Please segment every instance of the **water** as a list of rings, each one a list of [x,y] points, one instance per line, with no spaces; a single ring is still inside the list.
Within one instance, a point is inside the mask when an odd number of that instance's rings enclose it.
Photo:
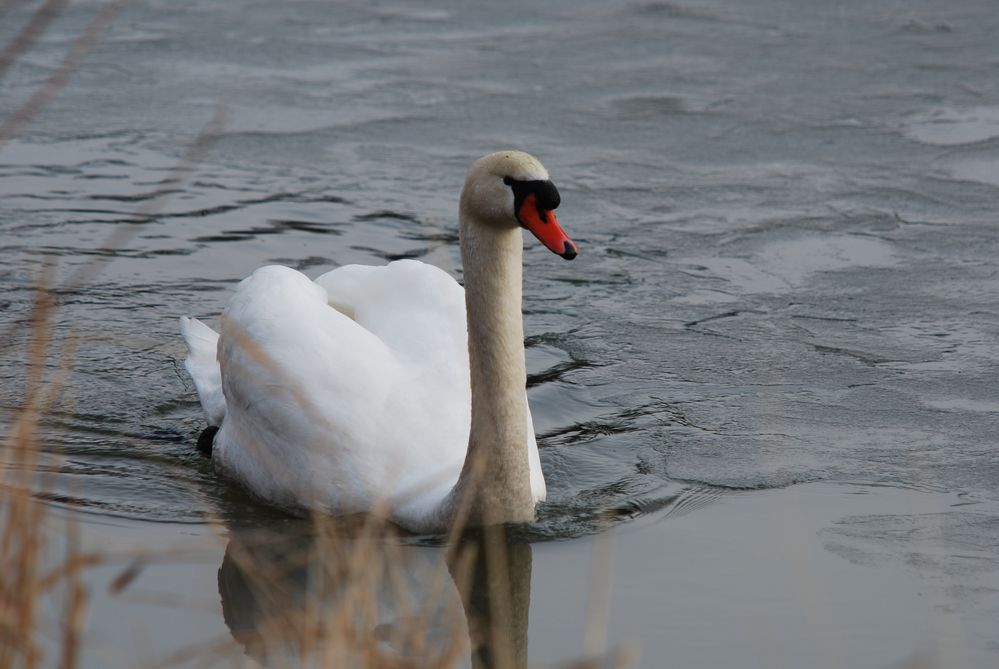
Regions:
[[[273,517],[217,477],[191,447],[202,424],[193,389],[181,370],[178,315],[216,316],[236,282],[260,264],[279,262],[316,275],[334,266],[415,256],[460,275],[455,220],[457,194],[470,162],[486,152],[515,145],[540,157],[564,196],[559,218],[582,250],[570,265],[531,243],[525,257],[525,312],[532,405],[551,497],[534,529],[530,661],[566,660],[583,648],[578,593],[587,591],[586,562],[601,513],[620,517],[608,638],[639,640],[645,665],[892,666],[921,651],[941,657],[941,666],[993,666],[999,651],[990,622],[999,610],[999,427],[996,203],[999,199],[999,18],[993,3],[717,2],[421,4],[132,2],[54,103],[0,150],[3,312],[2,416],[9,421],[23,393],[24,319],[44,260],[53,259],[60,282],[103,260],[95,277],[63,289],[53,335],[77,339],[76,361],[65,392],[42,426],[58,503],[85,512],[90,532],[159,545],[207,530],[209,520]],[[7,115],[49,76],[98,5],[75,3],[8,74],[0,94],[0,113]],[[222,130],[186,180],[153,197],[221,108]],[[221,553],[181,576],[149,574],[177,588],[210,589]],[[25,6],[0,17],[0,37],[5,44],[30,15]],[[130,616],[119,602],[93,619],[107,637],[108,620]],[[108,236],[133,221],[128,242],[104,251]]]

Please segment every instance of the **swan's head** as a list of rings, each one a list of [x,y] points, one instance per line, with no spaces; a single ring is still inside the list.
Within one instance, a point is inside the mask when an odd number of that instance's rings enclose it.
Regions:
[[[481,223],[501,227],[524,227],[534,234],[548,249],[568,260],[575,258],[579,249],[560,226],[554,213],[560,202],[560,195],[550,180],[547,171],[537,159],[524,152],[509,150],[486,155],[474,163],[467,177],[461,197],[461,210]]]

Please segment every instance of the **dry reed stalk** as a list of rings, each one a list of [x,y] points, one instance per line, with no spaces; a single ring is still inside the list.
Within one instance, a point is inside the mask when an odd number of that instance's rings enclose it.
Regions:
[[[47,359],[52,302],[47,286],[51,277],[51,269],[47,267],[41,278],[42,285],[37,292],[31,315],[31,337],[27,363],[25,402],[9,430],[3,445],[3,459],[7,464],[2,488],[3,514],[0,523],[2,542],[0,549],[0,569],[4,575],[0,582],[0,667],[5,669],[19,664],[29,669],[38,665],[41,655],[35,635],[37,612],[40,592],[38,583],[43,540],[44,508],[32,500],[33,478],[39,456],[36,435],[43,394],[44,367]]]
[[[7,429],[0,451],[0,542],[0,669],[18,667],[33,669],[45,661],[39,637],[39,609],[43,599],[63,593],[58,667],[72,669],[79,659],[87,597],[82,575],[86,568],[105,562],[102,556],[80,552],[78,519],[71,513],[66,520],[65,553],[62,562],[46,569],[50,513],[47,505],[35,499],[36,490],[48,490],[51,482],[42,469],[42,448],[36,432],[43,414],[54,405],[69,375],[75,351],[75,337],[67,336],[60,350],[53,354],[52,332],[54,311],[53,268],[48,262],[43,269],[29,319],[6,328],[3,348],[20,339],[20,333],[26,331],[29,337],[25,376],[24,403]],[[126,4],[126,0],[111,0],[105,3],[71,46],[59,67],[23,104],[0,123],[0,147],[57,95]],[[48,0],[0,53],[0,78],[34,44],[50,23],[62,13],[67,3],[59,0]],[[168,177],[174,183],[188,174],[222,123],[219,113]],[[60,288],[77,288],[95,277],[105,259],[100,256],[72,274]],[[106,240],[104,248],[116,249],[125,244],[136,231],[136,224],[119,226]],[[161,205],[166,188],[166,179],[145,211],[141,211],[139,222],[149,221]],[[139,572],[136,563],[112,584],[112,590],[122,591]],[[46,368],[51,357],[61,360],[55,373],[46,378]],[[5,2],[0,11],[5,14],[9,7]]]
[[[54,304],[51,290],[52,266],[48,264],[43,268],[32,309],[30,339],[26,368],[25,401],[5,436],[0,454],[5,465],[3,482],[0,486],[0,572],[4,576],[0,581],[0,668],[17,667],[32,669],[44,659],[37,635],[39,608],[42,599],[61,590],[65,590],[66,612],[62,629],[63,657],[58,666],[68,669],[74,666],[83,620],[84,591],[80,578],[81,555],[71,530],[64,563],[48,572],[44,571],[46,534],[49,530],[47,507],[34,498],[36,489],[47,487],[47,477],[41,469],[41,448],[37,433],[40,418],[56,401],[66,381],[75,349],[73,337],[68,337],[58,352],[59,365],[47,379],[45,371],[52,352],[51,332]],[[53,579],[53,571],[61,576]]]
[[[0,79],[4,76],[8,70],[22,54],[29,50],[53,20],[62,14],[68,4],[68,0],[46,0],[20,32],[16,35],[0,53]]]
[[[13,112],[0,126],[0,148],[7,141],[25,124],[37,115],[62,90],[107,29],[127,4],[127,0],[109,0],[74,42],[60,65],[50,78],[33,93],[26,102]],[[28,36],[15,38],[14,43],[4,51],[3,56],[8,59],[7,68],[29,47],[37,36],[29,32]],[[31,22],[25,31],[35,31]],[[49,19],[43,17],[46,26]]]
[[[355,522],[318,515],[308,521],[308,531],[275,537],[269,545],[266,535],[252,535],[241,541],[231,541],[220,576],[229,586],[234,582],[233,569],[246,579],[265,617],[256,624],[249,637],[239,638],[251,655],[275,666],[356,667],[368,669],[444,668],[458,666],[467,646],[463,628],[464,616],[456,602],[450,607],[434,592],[421,601],[406,578],[407,562],[402,554],[402,541],[396,529],[382,517],[370,515]],[[428,619],[412,613],[441,609],[446,634],[441,639],[427,640]],[[381,594],[394,603],[390,625],[384,625]],[[237,621],[231,619],[232,627],[242,629]]]
[[[810,544],[799,539],[808,533],[803,524],[800,508],[792,503],[779,511],[777,516],[782,532],[783,549],[794,588],[801,603],[804,619],[825,666],[831,668],[848,667],[844,642],[834,622],[834,618],[820,573],[816,568],[815,559],[809,552]]]
[[[87,595],[83,585],[81,562],[75,558],[80,554],[80,535],[79,520],[72,514],[66,518],[66,529],[67,539],[65,561],[71,567],[66,580],[66,601],[64,607],[62,624],[63,632],[61,641],[59,669],[72,669],[76,667],[81,645],[81,633],[84,626],[84,619],[86,608]]]
[[[57,292],[83,289],[98,276],[105,265],[115,257],[111,252],[126,246],[140,230],[140,226],[156,219],[177,184],[190,176],[221,132],[225,125],[226,115],[220,106],[180,159],[158,183],[153,194],[135,213],[135,221],[117,224],[98,246],[99,253],[81,265],[59,284]],[[0,335],[0,352],[7,350],[19,339],[18,332],[31,324],[15,321]],[[0,149],[4,137],[0,134]]]
[[[586,611],[586,619],[584,631],[584,657],[596,657],[606,652],[607,640],[607,631],[611,594],[611,579],[614,543],[610,525],[612,519],[606,515],[600,519],[601,532],[594,538],[591,568],[591,586]]]

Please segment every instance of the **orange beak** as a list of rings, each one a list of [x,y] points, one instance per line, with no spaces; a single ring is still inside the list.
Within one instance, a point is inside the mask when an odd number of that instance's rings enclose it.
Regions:
[[[553,211],[537,206],[537,196],[532,192],[525,197],[517,213],[518,221],[538,238],[548,249],[566,259],[571,260],[578,255],[578,247],[568,236],[559,224]]]

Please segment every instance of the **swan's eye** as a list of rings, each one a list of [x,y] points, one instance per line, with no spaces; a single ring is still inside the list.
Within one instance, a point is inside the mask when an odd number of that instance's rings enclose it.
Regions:
[[[518,180],[508,176],[504,178],[504,183],[512,188],[515,198],[515,210],[519,211],[521,205],[528,195],[535,195],[539,211],[556,209],[560,203],[560,194],[550,180]]]

